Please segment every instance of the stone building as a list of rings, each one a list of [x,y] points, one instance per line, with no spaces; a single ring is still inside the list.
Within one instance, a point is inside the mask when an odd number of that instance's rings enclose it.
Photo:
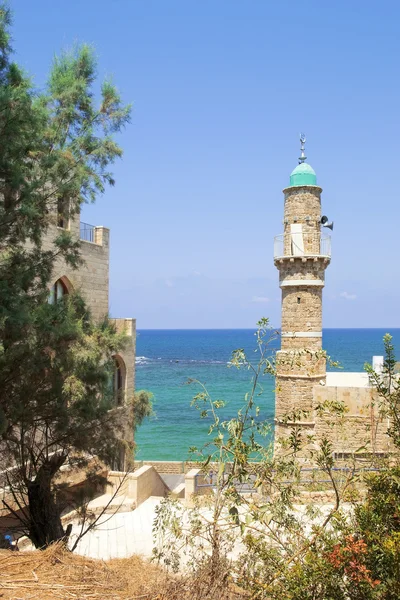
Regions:
[[[109,267],[110,233],[108,228],[101,226],[95,226],[80,222],[78,218],[69,218],[59,206],[53,222],[49,226],[44,238],[44,246],[50,248],[61,227],[70,230],[73,236],[81,241],[81,255],[83,262],[78,268],[73,269],[67,265],[63,259],[58,259],[55,263],[49,295],[49,302],[55,302],[61,297],[75,290],[80,292],[91,312],[93,318],[98,322],[108,314],[109,306]],[[123,407],[133,395],[135,386],[135,367],[136,321],[132,318],[118,318],[112,319],[118,332],[124,332],[127,340],[124,350],[115,356],[115,367],[113,379],[116,406]],[[133,438],[133,428],[129,411],[125,410],[126,419],[121,419],[125,426],[122,436],[130,442]],[[122,469],[125,464],[124,450],[121,448],[121,455],[118,464],[113,465],[115,469]]]
[[[306,161],[304,150],[305,138],[302,138],[301,154],[298,165],[291,174],[289,186],[284,189],[284,231],[274,240],[274,262],[279,271],[279,279],[282,296],[281,350],[277,352],[276,361],[275,410],[275,451],[279,450],[281,441],[289,435],[295,422],[305,436],[312,434],[317,441],[324,433],[331,439],[336,453],[346,455],[364,446],[370,451],[387,452],[389,448],[389,440],[385,433],[388,425],[379,416],[374,398],[374,391],[366,373],[347,373],[327,372],[325,354],[322,349],[322,294],[326,270],[331,260],[331,237],[321,232],[323,225],[333,228],[321,214],[321,189],[317,184],[316,173]],[[332,416],[315,409],[332,401],[344,402],[346,413],[332,424]]]

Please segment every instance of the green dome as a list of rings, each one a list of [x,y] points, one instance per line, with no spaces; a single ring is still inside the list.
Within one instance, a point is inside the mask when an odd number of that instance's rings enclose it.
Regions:
[[[302,162],[293,170],[290,176],[290,186],[296,186],[317,185],[317,181],[315,172],[309,164]]]

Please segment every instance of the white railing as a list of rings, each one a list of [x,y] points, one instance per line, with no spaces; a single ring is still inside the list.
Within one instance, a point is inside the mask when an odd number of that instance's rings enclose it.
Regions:
[[[275,236],[274,239],[274,258],[280,257],[284,256],[284,234],[280,234],[282,235]]]
[[[331,257],[331,237],[327,235],[325,236],[321,236],[320,245],[320,255],[324,256]]]
[[[298,256],[303,255],[308,256],[312,255],[308,252],[300,251],[300,249],[296,243],[293,243],[293,239],[289,245],[285,253],[285,233],[274,237],[274,258],[278,258],[288,256]],[[331,257],[331,236],[321,236],[320,241],[320,250],[318,256]],[[314,256],[316,254],[311,254]]]

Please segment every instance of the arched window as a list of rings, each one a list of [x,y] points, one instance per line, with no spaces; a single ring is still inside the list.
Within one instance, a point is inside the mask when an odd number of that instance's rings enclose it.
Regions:
[[[121,357],[117,356],[114,359],[113,389],[115,402],[118,407],[124,404],[125,388],[126,374],[126,370],[124,362]]]
[[[69,291],[68,287],[64,279],[60,277],[53,285],[50,290],[49,296],[48,300],[49,304],[54,304],[58,302],[66,295],[68,295]]]

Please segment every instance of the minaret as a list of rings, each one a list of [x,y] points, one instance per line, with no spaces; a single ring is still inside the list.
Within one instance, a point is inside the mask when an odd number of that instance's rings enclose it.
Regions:
[[[290,433],[294,419],[287,416],[301,410],[307,411],[307,415],[301,415],[300,426],[305,435],[313,433],[315,422],[313,411],[313,387],[326,379],[326,362],[322,352],[322,290],[324,286],[324,272],[330,261],[330,236],[321,236],[321,188],[317,186],[316,173],[306,161],[304,150],[305,138],[303,133],[300,138],[301,144],[301,153],[298,166],[291,173],[289,187],[284,189],[284,233],[274,239],[274,262],[279,271],[280,286],[282,291],[282,304],[281,349],[277,354],[275,417],[275,450],[279,448],[279,438],[285,438]]]

